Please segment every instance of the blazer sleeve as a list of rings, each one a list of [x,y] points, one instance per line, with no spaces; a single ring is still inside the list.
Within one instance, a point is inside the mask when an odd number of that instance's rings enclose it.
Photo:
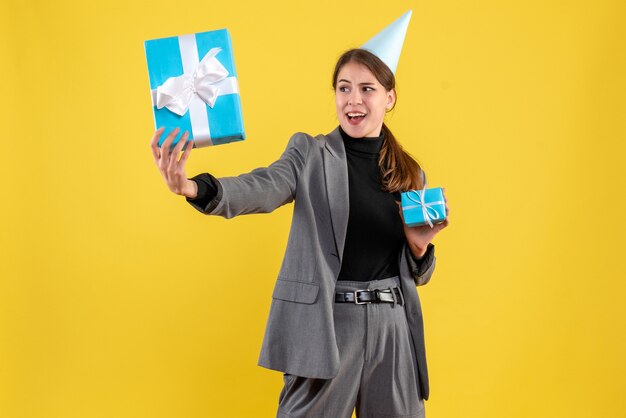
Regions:
[[[217,215],[227,218],[245,214],[258,213],[269,213],[277,208],[294,200],[296,192],[297,180],[306,162],[308,153],[313,145],[313,138],[303,133],[296,133],[290,139],[285,150],[278,160],[266,167],[257,168],[248,173],[230,177],[213,178],[217,191],[216,195],[207,205],[195,205],[191,202],[196,209],[208,215]]]
[[[416,286],[421,286],[428,283],[434,271],[436,259],[434,253],[434,244],[429,243],[426,252],[422,258],[418,260],[414,257],[406,241],[404,244],[404,251],[406,251],[406,259],[409,265],[409,269],[415,280]]]
[[[206,213],[211,211],[216,206],[219,201],[219,187],[217,179],[209,173],[202,173],[191,178],[192,181],[196,182],[197,186],[197,196],[193,198],[186,197],[186,201],[201,212]]]

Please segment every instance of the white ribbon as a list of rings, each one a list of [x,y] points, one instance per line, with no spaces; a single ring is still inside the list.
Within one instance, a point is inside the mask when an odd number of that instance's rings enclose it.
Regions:
[[[196,95],[212,108],[213,108],[219,92],[219,86],[216,84],[227,78],[228,72],[224,66],[219,62],[215,56],[221,51],[221,48],[213,48],[208,52],[194,69],[192,74],[186,73],[177,77],[170,77],[162,85],[157,88],[156,97],[156,104],[158,109],[166,107],[171,111],[181,116],[185,114],[194,95]]]
[[[445,204],[443,200],[427,203],[425,201],[426,183],[421,191],[409,191],[406,196],[410,200],[418,204],[405,206],[405,209],[419,208],[420,207],[422,208],[423,218],[431,228],[435,227],[431,220],[436,220],[440,219],[440,215],[437,210],[432,207],[436,205]],[[412,197],[412,193],[417,195],[419,201]]]

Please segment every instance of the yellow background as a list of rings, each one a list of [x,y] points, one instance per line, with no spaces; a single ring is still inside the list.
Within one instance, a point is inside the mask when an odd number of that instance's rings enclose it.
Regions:
[[[204,216],[166,188],[152,159],[148,144],[154,131],[143,40],[229,27],[232,34],[248,139],[243,142],[192,151],[187,176],[207,171],[219,176],[239,174],[276,160],[293,132],[327,133],[337,125],[330,77],[335,61],[343,50],[360,45],[408,9],[414,12],[397,72],[399,104],[387,120],[394,133],[427,170],[431,186],[445,186],[451,210],[451,225],[436,238],[438,265],[432,281],[421,289],[432,392],[426,407],[429,418],[548,417],[624,417],[626,363],[626,302],[624,177],[626,128],[626,4],[622,1],[403,1],[381,2],[201,1],[86,2],[2,0],[0,11],[2,178],[0,292],[0,416],[4,418],[273,417],[282,383],[281,374],[256,366],[273,287],[286,242],[292,208],[289,204],[268,215],[245,216],[230,220]]]

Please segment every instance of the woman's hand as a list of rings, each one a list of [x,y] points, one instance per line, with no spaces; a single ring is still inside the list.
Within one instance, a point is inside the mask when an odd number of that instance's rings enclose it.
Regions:
[[[159,149],[158,144],[159,139],[165,128],[161,127],[155,133],[151,142],[151,148],[154,160],[170,191],[179,195],[183,195],[190,198],[195,198],[197,194],[197,184],[193,181],[188,179],[185,172],[185,164],[193,147],[193,141],[187,142],[188,136],[188,132],[184,132],[174,149],[170,153],[170,147],[176,136],[179,132],[179,128],[175,128],[166,138]],[[178,156],[186,142],[187,145],[179,161]]]
[[[404,222],[402,210],[400,202],[397,202],[399,207],[399,211],[402,221],[407,242],[411,251],[417,260],[423,257],[427,249],[428,245],[433,239],[438,232],[448,226],[449,222],[449,213],[450,213],[445,195],[445,189],[442,189],[445,203],[446,214],[447,214],[446,218],[442,223],[436,224],[431,228],[428,224],[412,227],[408,227]]]

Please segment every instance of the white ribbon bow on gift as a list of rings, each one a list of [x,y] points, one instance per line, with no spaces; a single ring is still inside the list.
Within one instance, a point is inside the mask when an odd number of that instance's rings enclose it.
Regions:
[[[196,66],[192,74],[186,73],[177,77],[170,77],[162,85],[157,88],[156,95],[156,104],[158,109],[165,107],[171,111],[181,116],[187,112],[190,103],[195,94],[212,109],[219,94],[220,87],[219,83],[227,78],[229,73],[223,65],[215,57],[222,49],[218,47],[211,49]]]
[[[440,219],[440,215],[437,210],[432,207],[436,205],[445,204],[445,201],[438,201],[427,203],[425,201],[426,183],[421,191],[411,191],[407,194],[407,198],[412,201],[417,203],[417,205],[410,205],[405,207],[405,209],[409,209],[418,207],[422,207],[423,217],[424,219],[431,228],[435,227],[431,220],[436,220]],[[417,194],[419,201],[412,197],[412,194]]]

